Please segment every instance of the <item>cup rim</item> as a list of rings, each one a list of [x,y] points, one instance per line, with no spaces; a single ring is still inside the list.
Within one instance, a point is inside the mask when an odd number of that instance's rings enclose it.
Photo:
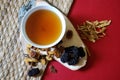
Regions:
[[[29,10],[25,15],[22,20],[21,25],[21,29],[22,35],[26,42],[36,47],[41,48],[48,48],[54,46],[59,43],[62,39],[65,33],[66,29],[66,24],[65,19],[63,15],[59,10],[52,6],[50,6],[44,5],[46,6],[37,6]],[[27,19],[28,19],[30,15],[39,10],[43,10],[43,9],[51,11],[55,13],[60,19],[62,26],[62,31],[59,37],[58,36],[58,40],[57,38],[54,42],[47,45],[43,45],[37,44],[31,40],[29,38],[27,35],[25,27]]]

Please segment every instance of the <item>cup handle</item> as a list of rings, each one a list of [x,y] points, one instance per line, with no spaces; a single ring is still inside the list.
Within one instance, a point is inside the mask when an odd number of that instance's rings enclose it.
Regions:
[[[50,6],[46,1],[42,0],[36,0],[36,4],[35,2],[36,6],[46,6],[44,5],[49,6]]]

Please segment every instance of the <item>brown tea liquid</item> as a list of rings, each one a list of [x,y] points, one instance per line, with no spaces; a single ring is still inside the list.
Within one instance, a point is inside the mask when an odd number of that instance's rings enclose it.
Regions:
[[[32,41],[37,44],[43,45],[47,45],[52,43],[60,36],[62,29],[61,25],[62,27],[62,25],[60,20],[58,16],[54,13],[50,11],[46,10],[39,10],[37,11],[32,14],[31,14],[26,23],[26,30],[27,34],[31,41]]]

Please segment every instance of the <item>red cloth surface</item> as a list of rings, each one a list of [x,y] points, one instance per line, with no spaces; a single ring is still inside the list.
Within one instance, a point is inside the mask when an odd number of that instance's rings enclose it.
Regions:
[[[44,77],[43,75],[43,80],[120,80],[120,42],[120,22],[119,23],[120,15],[120,0],[74,0],[74,2],[72,6],[69,14],[68,17],[75,27],[83,22],[87,20],[93,20],[91,21],[98,20],[112,20],[112,22],[110,26],[107,29],[106,33],[107,35],[103,38],[99,40],[95,43],[92,43],[84,40],[84,42],[88,47],[91,53],[91,55],[88,59],[87,65],[83,68],[77,71],[72,71],[66,68],[62,65],[55,61],[50,62],[49,66],[48,67],[45,72]],[[51,65],[52,65],[57,69],[57,73],[51,73],[49,67]]]

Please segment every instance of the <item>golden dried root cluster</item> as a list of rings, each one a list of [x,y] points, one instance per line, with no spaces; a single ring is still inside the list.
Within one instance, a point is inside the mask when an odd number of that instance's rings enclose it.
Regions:
[[[95,20],[97,21],[91,21],[93,22],[87,21],[82,24],[84,25],[78,26],[78,30],[80,31],[80,35],[82,39],[86,39],[90,41],[94,42],[99,39],[105,36],[106,35],[105,32],[106,29],[109,24],[110,26],[111,20],[107,20],[99,21]]]

